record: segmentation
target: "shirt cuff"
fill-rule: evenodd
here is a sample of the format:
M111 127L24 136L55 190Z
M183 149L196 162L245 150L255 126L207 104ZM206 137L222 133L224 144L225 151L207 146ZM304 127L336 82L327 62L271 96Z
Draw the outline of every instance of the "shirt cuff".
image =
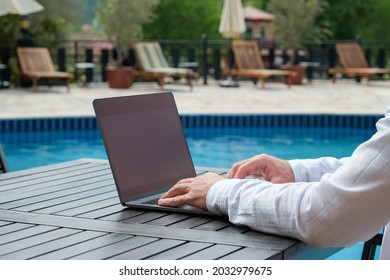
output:
M228 211L228 194L229 188L234 186L240 180L238 179L226 179L219 181L216 183L210 188L206 197L206 206L209 212L223 214L227 215Z
M303 168L302 167L302 160L289 160L288 162L292 170L295 180L295 182L299 182L306 181L307 178L306 173L305 173Z

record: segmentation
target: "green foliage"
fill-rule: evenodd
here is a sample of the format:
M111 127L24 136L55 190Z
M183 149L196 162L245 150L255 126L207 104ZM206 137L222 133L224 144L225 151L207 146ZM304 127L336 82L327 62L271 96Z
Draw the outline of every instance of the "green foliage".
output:
M250 5L257 8L264 10L266 9L268 4L271 1L269 0L242 0L243 7Z
M131 42L138 38L142 38L142 24L152 20L154 13L153 14L154 9L159 2L159 0L107 0L98 4L97 19L103 30L111 40L114 40L118 51L118 63L121 63L127 51L130 47Z
M219 23L222 10L223 1L215 0L199 0L195 1L189 0L162 0L156 10L156 18L151 22L143 26L144 37L150 39L190 39L197 40L201 38L202 34L207 34L209 38L216 39L222 38L218 31Z
M156 39L184 39L199 40L202 34L207 34L209 39L219 39L223 38L218 31L219 22L222 10L223 0L152 0L154 9L149 9L149 1L132 0L37 0L46 8L42 11L28 16L32 21L30 33L37 42L41 41L45 44L55 45L60 40L66 39L76 31L81 32L81 23L93 23L92 15L95 14L96 4L103 8L110 2L119 2L126 7L111 14L111 18L118 22L118 29L123 29L123 33L130 34L131 39L139 38ZM274 13L276 17L277 33L283 32L292 39L278 39L283 44L288 41L296 46L307 40L329 39L342 40L353 39L358 36L364 40L389 40L390 33L390 4L390 0L246 0L242 0L243 6L250 5ZM14 46L19 35L18 16L7 15L0 17L0 43L3 45ZM281 9L278 15L271 11L271 7L279 2L283 2L286 7ZM149 22L139 21L140 16L147 14ZM138 6L138 10L127 6ZM316 2L321 8L314 7ZM100 23L103 28L105 24ZM109 37L115 39L114 35ZM109 34L108 30L104 31Z
M4 46L11 46L11 47L15 44L18 30L19 29L18 24L18 17L14 15L6 15L1 17L0 18L0 27L1 25L0 32L0 44Z
M44 6L44 10L27 16L27 17L31 22L31 26L27 34L37 43L41 45L56 46L59 40L66 39L69 35L74 26L79 25L79 13L75 12L80 10L82 0L69 0L65 1L55 0L39 0L39 3ZM0 17L0 39L2 43L12 47L16 45L16 40L21 37L19 27L19 15L6 15Z
M31 33L34 38L39 40L39 43L44 46L53 47L57 46L60 40L65 38L67 34L65 30L66 22L63 18L59 17L45 17L34 29Z
M303 41L307 39L319 39L325 32L324 27L315 26L316 19L324 10L326 3L322 0L295 0L293 3L289 0L270 0L268 7L269 12L275 15L275 36L278 43L280 43L281 47L295 49L302 47Z
M62 20L66 21L61 28L63 29L62 34L67 37L75 28L81 24L82 15L81 10L82 10L83 0L37 0L43 7L44 5L44 10L40 12L31 15L30 17L32 21L32 27L37 26L48 17L51 21Z
M390 1L386 0L345 0L341 1L337 0L327 0L328 6L324 14L324 16L330 24L330 27L334 34L333 39L340 40L353 39L359 36L364 39L368 39L381 40L390 38L390 31L388 27L390 24Z
M366 27L358 33L363 38L369 40L389 40L390 36L390 29L388 28L390 25L390 1L386 0L377 0L373 6L372 12L368 18L364 17L365 18L365 22L364 26Z

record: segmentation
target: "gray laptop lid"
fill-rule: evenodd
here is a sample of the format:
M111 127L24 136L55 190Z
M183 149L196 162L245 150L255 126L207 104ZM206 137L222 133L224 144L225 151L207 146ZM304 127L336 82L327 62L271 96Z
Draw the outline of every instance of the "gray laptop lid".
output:
M173 96L171 92L158 93L120 97L97 99L93 101L93 105L117 189L122 204L137 198L166 190L175 184L178 180L196 176L190 153Z

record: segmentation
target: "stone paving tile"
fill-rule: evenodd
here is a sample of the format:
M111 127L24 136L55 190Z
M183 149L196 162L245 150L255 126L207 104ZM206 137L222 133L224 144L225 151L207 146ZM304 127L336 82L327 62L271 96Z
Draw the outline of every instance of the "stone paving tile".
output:
M240 88L228 88L220 87L217 81L209 80L209 85L203 85L203 80L198 80L191 91L187 85L167 84L164 90L173 92L180 114L204 114L269 113L288 113L373 114L382 114L387 106L390 105L390 81L372 81L370 85L356 83L354 80L339 80L335 85L329 80L320 80L300 86L293 86L289 90L285 84L273 82L268 82L263 89L249 81L240 81ZM66 88L61 86L52 87L40 86L37 93L32 92L30 88L14 88L0 90L0 118L15 118L65 116L89 116L94 115L92 104L93 99L98 98L149 93L162 91L155 82L141 83L136 82L130 89L109 89L105 83L99 84L91 84L89 88L83 88L73 85L70 93L66 93Z

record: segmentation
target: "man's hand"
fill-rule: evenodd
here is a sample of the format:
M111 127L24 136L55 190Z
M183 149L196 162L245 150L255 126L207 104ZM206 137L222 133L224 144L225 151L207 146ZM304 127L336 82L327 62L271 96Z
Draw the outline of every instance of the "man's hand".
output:
M249 159L241 161L233 165L231 169L228 174L227 178L245 179L248 176L260 177L263 178L267 181L274 183L281 183L294 182L295 180L293 172L289 164L286 160L283 160L264 154L258 155Z
M206 201L206 197L208 192L212 185L221 180L225 178L219 175L214 173L209 172L197 177L185 179L181 180L160 198L158 203L162 206L176 206L190 205L207 211Z

